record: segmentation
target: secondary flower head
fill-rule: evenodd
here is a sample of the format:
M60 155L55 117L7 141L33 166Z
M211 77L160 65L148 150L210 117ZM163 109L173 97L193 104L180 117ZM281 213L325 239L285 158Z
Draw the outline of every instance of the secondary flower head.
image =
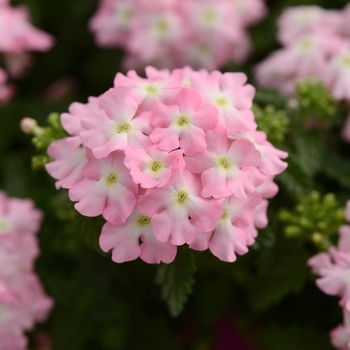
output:
M6 84L7 75L14 78L18 78L22 77L26 69L32 64L33 60L29 51L48 51L54 45L54 38L50 35L32 25L28 8L25 6L12 7L7 0L0 1L0 53L4 63L4 67L7 73L0 68L0 104L6 104L11 98L15 91L14 86Z
M350 267L350 225L346 224L341 226L339 229L339 234L338 247L330 247L329 251L327 252L320 253L308 260L308 265L312 268L312 272L322 277L316 281L317 286L325 293L331 295L335 295L340 297L339 305L343 308L344 320L344 324L337 327L330 334L332 343L337 349L344 350L349 348L350 340L350 285L349 281ZM345 209L345 218L350 224L350 201L347 201Z
M25 350L27 342L25 333L33 328L35 323L42 321L46 318L53 305L53 300L45 294L40 281L34 271L34 261L38 255L39 249L37 234L42 217L41 212L34 207L34 203L30 199L9 198L4 192L0 192L0 348L6 350L16 349Z
M100 237L100 248L105 251L112 250L112 259L116 262L130 261L139 257L148 263L171 262L176 254L176 247L185 244L196 250L210 249L215 256L226 261L234 261L237 255L246 253L249 245L253 244L257 233L255 226L264 227L267 223L266 211L268 203L266 199L274 196L278 189L273 180L273 176L283 171L287 165L282 160L287 154L274 148L267 140L264 132L257 132L253 114L251 110L254 88L246 82L246 77L243 73L197 72L188 67L171 71L146 67L146 78L139 77L134 70L125 75L118 73L114 81L114 87L86 104L72 104L69 112L62 115L63 126L70 136L52 143L48 150L53 161L47 164L47 171L57 179L56 186L61 186L69 189L69 196L78 211L85 216L103 216L106 221ZM161 3L159 8L166 6L173 7L175 3Z
M240 63L247 58L250 51L249 37L247 28L262 19L266 14L266 7L263 0L252 0L248 1L236 0L205 0L201 1L193 0L180 1L170 0L155 0L151 1L139 0L101 0L96 12L89 22L89 28L94 34L96 43L103 47L122 47L125 51L124 67L137 67L141 69L150 64L160 67L181 67L188 65L199 68L216 69L226 64L231 60Z
M29 199L25 199L9 198L4 192L0 191L0 235L15 233L36 233L42 220L42 212L34 207L34 203Z

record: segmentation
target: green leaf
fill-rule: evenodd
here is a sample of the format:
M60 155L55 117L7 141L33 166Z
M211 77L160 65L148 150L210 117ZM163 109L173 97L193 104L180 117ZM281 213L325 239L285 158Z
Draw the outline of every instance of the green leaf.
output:
M310 271L306 264L309 255L307 251L299 246L297 242L292 242L282 237L279 237L277 244L270 249L263 250L256 262L256 277L250 282L249 293L250 301L253 308L260 311L278 302L290 294L299 294L303 289L305 284L310 276Z
M178 251L176 258L171 264L161 264L157 272L156 283L162 286L161 297L167 303L170 314L174 317L178 316L183 311L184 305L188 299L188 295L192 293L192 287L195 283L193 276L196 270L196 266L194 253L187 247L180 247Z
M305 170L300 163L299 156L289 151L288 150L289 155L287 159L288 164L288 168L282 173L277 176L276 179L281 182L290 194L294 196L297 195L307 194L312 190L313 186L313 182L311 177Z
M316 172L318 172L323 163L324 147L324 142L322 139L321 134L317 131L311 131L309 132L296 132L293 134L296 151L298 158L299 164L303 171L310 176L314 176Z
M324 173L330 178L335 180L339 182L343 186L350 189L350 164L348 160L340 155L328 152L328 153L325 157L323 168Z

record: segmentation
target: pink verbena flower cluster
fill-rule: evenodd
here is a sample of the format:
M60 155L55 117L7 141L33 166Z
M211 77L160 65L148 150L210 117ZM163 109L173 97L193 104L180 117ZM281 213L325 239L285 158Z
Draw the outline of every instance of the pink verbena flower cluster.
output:
M300 6L286 9L278 20L278 39L284 47L274 52L256 67L256 80L259 85L276 89L287 95L294 95L296 83L308 79L322 81L336 100L350 102L350 34L348 22L350 18L350 3L341 11L326 10L317 6ZM350 142L350 114L342 132L342 136L345 140Z
M350 269L350 225L342 225L339 230L339 236L338 247L331 246L328 252L320 253L308 260L308 265L312 268L312 272L322 277L316 281L317 286L325 293L331 295L335 295L341 298L338 304L342 307L344 316L344 324L339 326L330 332L332 344L338 349L343 350L350 349ZM350 201L348 201L345 210L345 218L350 224Z
M248 251L247 246L253 244L257 233L256 227L261 228L267 225L266 209L268 204L267 199L277 194L278 188L273 181L274 176L284 170L287 164L280 159L287 157L286 153L275 148L267 141L265 132L257 131L251 107L255 89L246 82L247 78L243 73L197 72L188 67L171 71L146 67L146 78L139 77L135 71L129 71L126 76L120 73L116 75L113 88L98 97L90 97L87 104L73 102L68 112L61 115L62 125L71 136L53 142L48 149L48 154L55 160L45 165L49 174L57 180L56 187L69 189L69 196L80 214L91 217L101 215L108 221L103 227L100 239L101 250L112 251L112 258L116 263L140 258L148 263L171 262L175 257L178 246L186 243L194 250L209 250L220 259L231 262L236 259L236 253L243 254Z
M127 69L138 67L142 69L149 64L159 67L177 68L189 65L195 68L206 68L210 70L216 69L232 61L240 63L246 59L252 48L251 42L247 28L256 23L265 16L267 11L263 0L184 0L180 1L168 0L101 0L97 12L91 19L89 23L90 30L94 33L96 42L101 47L122 47L127 53L124 64Z
M38 277L34 271L34 261L38 255L39 251L38 241L36 236L42 217L42 213L34 207L33 202L27 199L8 198L5 193L0 191L0 350L25 350L27 342L24 332L31 330L36 322L43 321L47 316L53 305L53 301L45 293Z
M33 60L28 51L47 51L52 47L54 40L50 35L36 28L31 24L29 10L24 6L12 7L7 0L0 0L0 46L1 60L7 72L0 68L0 104L7 103L15 92L14 86L7 84L8 73L13 78L20 78L24 73L27 67L31 65Z

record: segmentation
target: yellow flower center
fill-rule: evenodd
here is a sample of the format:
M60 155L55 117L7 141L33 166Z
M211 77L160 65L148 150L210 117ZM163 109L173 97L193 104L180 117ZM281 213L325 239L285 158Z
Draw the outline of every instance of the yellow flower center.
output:
M182 191L178 193L178 202L182 204L187 198L187 193L184 191Z
M187 116L181 116L179 117L177 122L179 126L183 126L187 124L189 124L189 120Z
M223 167L224 169L228 169L230 166L229 161L228 163L227 159L223 158L220 158L218 161L219 166Z
M10 224L6 221L0 221L0 232L3 231L4 231L4 232L9 230L10 228Z
M117 174L113 173L110 173L106 180L108 184L113 184L117 182L118 181L118 177Z
M216 17L215 12L210 9L208 9L203 12L203 18L205 23L209 25L211 25L215 23Z
M141 226L145 226L149 224L150 224L150 218L147 216L141 216L138 221L138 224Z
M228 101L225 97L221 96L223 97L219 97L215 99L215 104L218 106L223 108L228 105Z
M157 31L162 34L164 34L168 32L170 28L169 23L164 19L160 19L156 24Z
M350 68L350 54L347 54L343 56L342 61L342 66L346 68Z
M305 38L307 39L303 39L299 44L299 48L303 51L306 51L310 49L312 45L312 40L309 38Z
M117 126L117 133L128 133L131 129L131 125L126 123L125 124L121 124Z
M152 165L151 169L155 172L162 168L162 163L159 161L154 161L152 164Z
M227 214L227 210L225 207L224 212L221 218L220 217L220 221L222 221L226 220L228 216Z
M144 88L146 92L150 95L155 95L157 94L159 90L156 86L152 85L146 85Z

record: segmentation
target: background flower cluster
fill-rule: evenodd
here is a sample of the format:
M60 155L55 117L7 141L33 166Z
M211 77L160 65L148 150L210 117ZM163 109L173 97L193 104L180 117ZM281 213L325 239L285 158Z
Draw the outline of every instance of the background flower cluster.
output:
M89 28L93 32L97 44L103 47L122 47L127 54L124 60L124 67L129 69L142 68L148 64L166 68L180 68L189 64L193 69L204 68L212 70L223 66L232 60L239 63L245 61L252 50L252 43L247 28L259 22L267 14L267 9L263 0L238 0L198 1L194 0L182 1L164 0L158 1L132 0L101 0L97 11L89 22Z
M14 349L19 350L27 348L27 340L25 332L33 329L36 322L42 322L46 319L53 305L53 300L47 296L34 269L34 262L39 253L37 234L42 220L42 212L35 208L33 202L29 199L10 198L1 190L0 195L0 341L1 349Z
M31 23L30 14L28 8L24 5L13 7L8 0L2 0L0 3L0 46L1 62L6 69L0 68L0 104L6 104L15 92L15 86L8 83L8 76L17 79L22 77L28 67L32 65L33 61L30 51L47 51L53 46L54 40L52 36L39 29L35 28Z

